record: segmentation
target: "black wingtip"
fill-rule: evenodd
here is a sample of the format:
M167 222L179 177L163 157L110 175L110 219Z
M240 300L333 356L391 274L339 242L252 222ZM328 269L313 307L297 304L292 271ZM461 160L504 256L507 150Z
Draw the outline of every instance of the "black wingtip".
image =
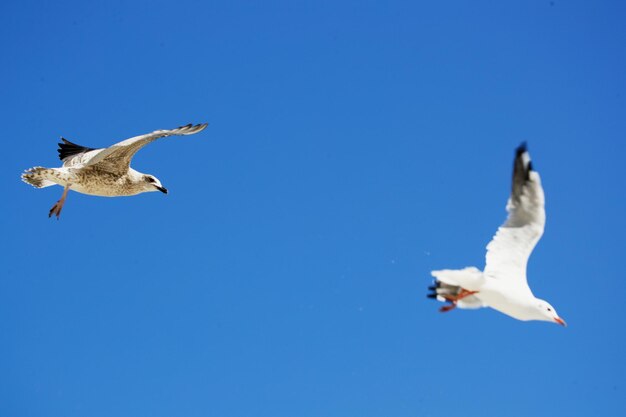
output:
M437 295L436 293L431 293L426 295L428 299L429 298L432 299L436 299Z
M59 154L59 159L63 160L68 157L70 157L77 154L94 150L94 148L85 147L76 144L62 137L61 138L62 143L58 143L59 148L57 151Z
M514 160L512 186L512 197L516 202L521 196L525 183L530 180L530 173L533 169L528 152L527 144L524 140L516 149L516 155Z
M516 149L516 161L521 160L523 154L528 152L527 141L523 141ZM529 158L525 167L523 163L521 167L524 167L525 173L525 179L528 180L528 176L531 170L532 172L533 170L532 162Z

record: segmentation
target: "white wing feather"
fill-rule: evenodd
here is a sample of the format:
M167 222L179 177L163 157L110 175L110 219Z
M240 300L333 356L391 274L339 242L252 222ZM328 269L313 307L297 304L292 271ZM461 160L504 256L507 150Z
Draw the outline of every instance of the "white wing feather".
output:
M484 274L487 279L496 279L506 281L507 285L530 292L527 282L526 269L529 256L543 234L545 223L545 198L539 174L533 170L526 147L522 145L517 151L514 167L512 192L507 205L508 217L504 224L500 227L491 242L487 246L486 263Z
M76 154L63 159L63 167L76 167L83 166L96 156L98 154L106 150L106 148L102 148L80 153Z

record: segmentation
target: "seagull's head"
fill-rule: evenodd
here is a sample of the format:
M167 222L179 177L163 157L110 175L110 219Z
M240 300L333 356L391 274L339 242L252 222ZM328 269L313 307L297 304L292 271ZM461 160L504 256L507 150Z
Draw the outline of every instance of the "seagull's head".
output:
M544 300L537 300L538 302L536 306L536 310L539 316L539 320L552 322L557 323L563 326L567 326L566 322L561 318L558 315L555 309L549 303Z
M143 182L143 187L145 192L158 191L167 194L168 190L162 186L161 182L155 177L151 175L145 174L142 176Z

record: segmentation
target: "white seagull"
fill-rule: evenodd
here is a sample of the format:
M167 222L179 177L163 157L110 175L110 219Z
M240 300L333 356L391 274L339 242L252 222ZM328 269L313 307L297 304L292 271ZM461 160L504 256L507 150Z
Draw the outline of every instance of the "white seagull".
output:
M526 271L528 259L533 249L543 234L545 222L544 194L539 174L533 170L529 154L525 142L517 148L514 164L511 194L506 207L509 214L507 219L487 246L486 263L483 273L475 267L469 267L459 270L442 270L432 271L435 281L434 285L428 288L433 292L427 296L449 304L440 308L441 312L450 311L456 307L470 309L489 307L522 321L536 320L554 322L566 326L565 321L559 317L555 309L547 302L534 296L527 283Z
M33 167L25 171L21 177L23 181L37 188L43 188L57 184L63 186L64 190L61 197L50 210L49 216L56 215L58 219L70 189L85 194L110 197L117 196L130 196L145 192L160 191L167 194L167 189L163 187L160 181L152 175L140 173L129 166L134 154L148 144L162 137L178 135L191 135L203 131L208 125L204 123L195 125L190 124L170 130L157 130L151 133L130 138L115 144L107 148L94 149L75 144L63 138L58 150L59 156L63 163L62 167L56 168Z

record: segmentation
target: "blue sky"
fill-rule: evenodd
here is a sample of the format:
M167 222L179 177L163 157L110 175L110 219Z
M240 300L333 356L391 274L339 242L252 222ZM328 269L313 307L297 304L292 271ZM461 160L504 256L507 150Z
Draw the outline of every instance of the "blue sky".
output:
M411 1L213 2L183 0L175 2L78 2L4 1L0 7L0 28L4 162L0 168L2 185L0 315L0 416L299 416L624 416L626 349L623 263L626 204L622 176L626 126L626 5L615 1L415 2ZM547 200L547 228L529 263L529 281L536 295L550 301L570 326L566 329L547 323L522 323L490 310L437 313L438 305L425 298L431 269L484 265L484 248L505 215L514 148L527 140L534 164L542 176ZM133 167L158 176L171 193L109 199L70 193L60 221L47 218L47 212L63 191L58 186L36 191L19 180L20 171L32 166L57 166L56 144L60 135L85 146L101 147L137 134L205 121L211 125L200 135L163 139L137 153Z

